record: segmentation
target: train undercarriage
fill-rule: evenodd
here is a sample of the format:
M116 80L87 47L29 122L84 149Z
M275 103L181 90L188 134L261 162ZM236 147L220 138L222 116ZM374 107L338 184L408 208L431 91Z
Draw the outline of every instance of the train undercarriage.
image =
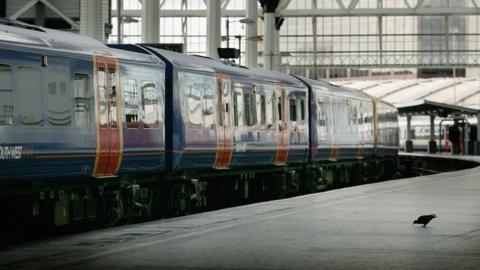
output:
M70 181L61 181L61 186L49 183L21 184L2 189L3 194L0 199L0 207L3 218L1 225L4 232L9 230L33 232L75 226L105 227L128 223L133 223L161 218L179 216L204 211L239 205L312 193L330 189L397 178L397 161L395 157L378 158L351 160L347 161L270 167L253 169L249 168L232 170L186 171L181 174L125 176L119 178L99 179L74 179ZM9 190L16 191L8 195Z

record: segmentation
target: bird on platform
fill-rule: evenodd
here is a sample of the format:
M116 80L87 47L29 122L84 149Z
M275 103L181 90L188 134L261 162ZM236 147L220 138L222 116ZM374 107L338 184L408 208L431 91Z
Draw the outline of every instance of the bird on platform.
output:
M417 220L413 221L413 224L423 224L423 227L427 227L426 226L432 219L437 218L436 214L432 214L430 215L423 215L418 217Z

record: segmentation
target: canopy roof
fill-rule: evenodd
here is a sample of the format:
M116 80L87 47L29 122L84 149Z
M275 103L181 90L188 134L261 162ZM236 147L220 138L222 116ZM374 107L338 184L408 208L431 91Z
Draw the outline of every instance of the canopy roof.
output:
M442 103L426 100L417 101L406 103L396 104L399 114L404 116L407 115L437 115L442 117L446 117L449 115L457 114L470 115L477 115L480 111L475 109L454 105Z

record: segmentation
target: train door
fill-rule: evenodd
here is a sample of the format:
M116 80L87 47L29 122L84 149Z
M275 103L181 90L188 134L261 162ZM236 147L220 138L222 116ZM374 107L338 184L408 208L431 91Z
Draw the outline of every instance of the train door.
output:
M213 167L217 169L223 169L228 167L232 158L233 138L231 118L231 90L231 81L229 77L223 74L215 74L216 84L217 110L217 149Z
M288 158L289 142L289 133L288 122L286 118L287 116L286 106L287 100L287 91L285 87L278 85L276 91L277 116L278 131L277 134L277 149L274 162L275 165L285 165Z
M116 59L108 56L94 55L94 90L96 110L96 155L95 164L93 172L93 177L115 177L119 169L122 158L123 141L119 108L120 103L119 74L119 67Z

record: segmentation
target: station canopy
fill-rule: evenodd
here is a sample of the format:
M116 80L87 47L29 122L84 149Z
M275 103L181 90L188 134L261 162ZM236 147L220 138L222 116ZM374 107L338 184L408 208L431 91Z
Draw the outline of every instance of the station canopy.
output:
M476 115L479 111L475 109L442 103L435 102L427 100L421 100L408 103L397 104L398 113L402 116L411 115L437 115L441 117L446 117L450 115L456 114L471 115L469 116Z
M398 79L374 81L337 81L332 83L356 89L385 101L391 103L397 107L401 115L412 114L422 115L435 114L443 117L455 113L459 113L469 115L476 115L480 109L480 79L474 78L432 78L430 79L412 79L402 80Z

